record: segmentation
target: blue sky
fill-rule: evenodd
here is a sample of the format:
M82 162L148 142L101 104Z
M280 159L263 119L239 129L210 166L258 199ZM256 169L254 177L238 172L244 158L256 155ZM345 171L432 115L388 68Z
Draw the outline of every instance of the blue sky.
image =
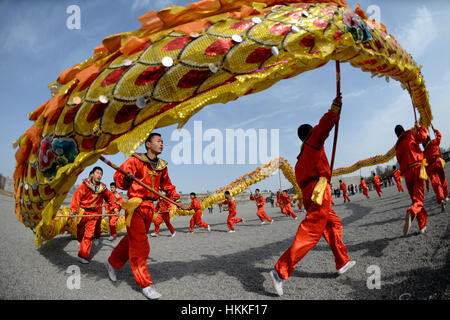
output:
M2 115L0 119L1 141L0 174L11 176L14 170L15 160L12 142L33 124L25 116L51 97L47 85L55 80L61 71L87 59L92 55L94 49L107 35L139 29L140 24L136 18L151 10L159 10L173 4L184 5L193 1L175 0L149 0L31 1L9 1L1 0L0 6L0 86L2 101ZM335 79L334 62L319 69L278 83L268 90L225 104L207 106L193 117L185 127L193 134L193 120L202 121L204 131L210 128L220 129L225 135L225 128L260 129L280 129L280 154L294 166L300 145L296 133L298 125L305 122L315 124L327 110L335 94ZM383 79L375 78L347 64L341 64L343 108L340 126L335 167L348 166L359 160L385 152L397 141L393 132L394 126L399 123L407 127L412 126L414 119L409 95L395 82L388 83ZM431 106L434 118L433 125L443 133L442 147L450 148L450 25L450 1L392 1L357 0L365 11L371 4L380 7L381 20L407 51L411 53L417 63L423 66L422 70L430 96ZM169 140L176 127L172 126L156 130L164 135L165 149L161 157L169 161L169 173L174 184L183 192L214 190L253 170L257 165L177 165L171 162L170 152L177 142ZM66 27L67 7L75 4L81 8L81 30L70 30ZM277 189L279 185L278 174L258 184L263 189ZM105 169L104 182L111 183L113 171L102 165ZM122 153L108 158L120 165L126 158ZM331 156L332 134L326 144L327 155ZM374 168L362 169L362 174L369 174ZM283 177L282 182L283 189L290 185ZM357 1L346 1L354 9Z

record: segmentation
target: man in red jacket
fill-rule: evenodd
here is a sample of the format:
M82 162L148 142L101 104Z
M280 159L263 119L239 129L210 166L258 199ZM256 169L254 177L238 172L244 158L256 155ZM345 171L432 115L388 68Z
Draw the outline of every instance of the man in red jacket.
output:
M276 206L279 207L280 207L281 211L285 216L289 216L289 215L286 211L285 207L282 204L281 198L281 194L279 190L277 193L277 197Z
M427 162L426 171L431 181L432 186L434 191L436 195L436 199L437 203L441 205L441 211L444 212L445 211L446 199L448 196L448 187L442 162L441 162L439 146L441 141L442 135L438 130L434 130L435 132L436 138L432 140L427 135L427 141L423 144L424 150L424 156Z
M421 177L421 168L425 165L423 161L424 160L423 153L420 147L421 144L426 142L428 132L426 128L420 127L416 124L414 128L406 131L400 124L395 127L395 132L398 138L397 142L395 146L397 159L400 166L400 170L404 177L408 192L412 201L412 206L407 209L403 232L405 236L408 232L412 221L417 217L420 232L424 233L426 229L428 213L424 207L424 182L427 178L426 175ZM422 171L426 171L423 167Z
M340 110L342 105L342 99L340 95L334 99L330 110L322 117L318 125L313 128L308 124L301 125L298 129L298 136L303 142L295 169L296 179L303 194L303 200L306 211L305 219L300 224L292 245L278 260L274 268L269 274L272 279L274 287L278 295L283 295L282 285L291 275L297 264L317 243L323 235L330 247L335 258L335 263L338 274L342 274L354 266L355 262L348 257L346 248L342 240L342 224L338 216L331 208L332 197L329 182L331 178L331 170L324 149L324 143L330 132L339 119Z
M373 173L373 177L372 182L377 193L380 198L382 194L380 180L380 176Z
M190 225L189 230L190 233L194 233L194 225L204 228L208 229L210 233L211 229L209 225L202 220L202 214L203 214L200 203L194 192L191 192L190 195L191 200L191 204L190 209L193 209L195 212L192 217L190 221Z
M136 178L157 191L162 190L168 198L176 202L180 202L180 196L177 192L168 175L167 162L157 157L163 151L163 141L159 133L151 133L145 143L147 152L143 154L136 153L120 166L128 175L116 171L114 178L116 184L119 189L126 190L129 199L124 205L126 209L126 225L127 233L113 250L106 263L108 274L112 281L117 281L116 270L121 268L129 261L136 283L142 288L142 292L148 299L157 299L162 296L152 287L153 283L148 270L147 261L150 249L147 233L150 227L155 209L153 202L159 200L158 196L135 182ZM186 208L185 204L180 204L180 208Z
M261 220L261 224L265 224L266 220L270 222L271 225L274 221L265 213L264 209L265 201L264 197L260 194L260 190L256 188L255 192L255 196L254 197L252 191L250 195L250 200L254 200L256 202L257 208L257 215L260 220Z
M297 219L297 215L294 212L291 205L289 197L284 190L280 197L280 200L285 211L287 216L293 216L291 217L295 220Z
M118 206L116 205L114 196L101 181L103 171L101 167L95 167L92 171L91 179L85 179L78 188L73 195L70 206L71 216L75 215L81 207L83 216L77 226L77 238L80 243L79 252L78 251L79 262L86 264L89 263L88 259L91 249L94 235L96 232L96 226L101 218L97 216L89 217L91 215L98 215L101 210L101 206L105 200L115 213L118 213Z
M154 222L154 232L150 234L153 237L157 237L159 233L161 223L164 221L167 227L171 233L171 237L175 236L176 232L170 220L170 210L172 205L165 200L161 199L160 199L155 209L158 215L157 216Z
M401 171L398 169L396 169L396 166L393 166L393 170L394 170L392 174L396 183L397 187L399 192L404 192L404 190L401 184Z
M368 188L366 183L363 177L361 177L361 182L359 186L363 189L363 194L367 197L365 198L370 198L369 194L368 193Z
M347 193L347 188L345 182L344 184L342 180L339 180L340 184L340 189L341 189L343 193L344 203L346 203L346 201L350 202L350 200Z
M110 189L114 196L117 207L120 213L120 211L124 202L124 200L122 196L118 191L117 193L116 185L113 181L111 184L110 182ZM117 221L119 217L117 216L108 216L109 220L110 236L108 240L113 241L117 236L117 231L116 229ZM106 202L105 205L105 213L108 214L114 214L114 213L110 205Z
M227 225L229 229L229 233L235 233L234 224L242 222L245 220L239 217L236 218L236 205L235 200L231 195L229 191L228 190L223 194L225 194L225 198L226 200L222 203L228 206L226 210L229 212L227 220Z

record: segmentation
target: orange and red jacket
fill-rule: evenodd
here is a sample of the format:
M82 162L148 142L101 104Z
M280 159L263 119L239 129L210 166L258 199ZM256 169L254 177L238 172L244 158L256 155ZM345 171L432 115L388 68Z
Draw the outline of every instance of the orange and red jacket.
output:
M437 130L435 130L436 138L432 140L431 140L426 144L423 152L424 156L426 159L428 164L430 165L440 157L440 153L439 146L442 138L441 133Z
M310 182L318 180L321 177L325 177L329 182L331 178L331 172L329 163L325 153L324 146L325 141L328 137L332 129L339 119L339 115L330 110L324 114L317 125L312 130L310 137L305 140L302 145L301 151L297 158L297 162L295 168L296 180L301 189L305 188Z
M409 168L415 164L421 163L423 159L423 153L420 147L420 144L425 143L427 139L428 130L424 127L416 127L415 129L411 129L404 132L398 139L395 148L396 152L396 156L400 166L400 169L402 173L406 172Z
M172 183L168 175L167 162L159 158L156 168L154 170L146 154L135 154L125 161L120 167L123 170L132 174L137 179L158 192L161 190L165 192L167 197L175 201L180 201L180 195L176 192L176 188ZM117 171L116 172L113 177L118 189L127 190L127 197L130 198L137 197L149 201L156 201L160 198L152 192L134 182L129 182L124 175Z
M72 212L77 212L78 208L80 207L85 210L92 212L96 212L100 211L104 200L114 209L118 208L114 196L111 191L107 189L106 185L102 183L98 186L96 191L94 185L89 179L85 179L77 189L74 194L71 201L70 208Z

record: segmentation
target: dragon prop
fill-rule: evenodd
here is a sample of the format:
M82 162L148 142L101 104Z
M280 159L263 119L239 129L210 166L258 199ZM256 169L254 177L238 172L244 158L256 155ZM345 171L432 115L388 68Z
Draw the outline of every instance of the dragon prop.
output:
M151 11L139 18L143 26L138 30L109 36L95 49L92 57L62 72L54 83L48 85L54 96L28 115L34 123L13 145L18 148L16 155L16 168L14 174L15 212L19 221L36 232L36 237L46 233L68 192L84 168L95 163L101 155L110 155L122 152L131 156L154 129L175 124L182 126L197 112L207 105L226 102L264 90L277 82L323 66L331 60L346 62L376 76L398 80L409 93L420 116L419 124L429 127L432 117L428 95L420 68L381 22L371 21L360 7L353 12L343 0L310 1L304 0L204 0L186 6L173 6L157 12ZM385 160L395 155L391 152L381 160Z

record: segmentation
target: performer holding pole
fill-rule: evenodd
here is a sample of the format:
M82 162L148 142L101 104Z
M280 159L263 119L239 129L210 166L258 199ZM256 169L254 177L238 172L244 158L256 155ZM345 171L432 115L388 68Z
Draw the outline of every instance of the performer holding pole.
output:
M342 240L342 224L338 216L331 208L331 189L328 182L331 178L331 172L324 148L325 141L333 127L338 122L342 104L340 95L334 99L330 110L322 117L318 125L314 127L308 124L301 125L298 129L298 136L303 143L301 149L295 169L296 179L301 189L305 208L307 212L305 218L300 224L292 244L278 260L274 268L269 274L272 279L274 287L278 295L283 295L283 284L291 275L297 264L317 243L323 235L330 247L335 258L335 263L338 274L342 274L356 264L348 258L346 247Z
M89 264L88 258L91 250L93 239L96 233L96 227L102 216L99 212L103 202L105 200L113 211L118 214L118 208L114 196L101 181L103 171L101 167L95 167L92 171L91 179L84 179L81 184L75 192L72 198L70 206L71 217L75 218L77 212L82 209L81 219L77 225L77 239L80 243L80 245L78 254L79 262L85 264Z
M441 212L445 212L446 202L448 199L448 188L447 181L445 175L444 169L445 161L440 158L440 152L439 147L442 137L441 133L432 126L433 131L434 130L436 138L431 140L429 134L427 137L427 141L423 144L424 150L424 156L427 162L426 171L431 181L432 186L436 196L436 201L441 207Z
M394 170L392 174L394 178L396 184L399 192L404 192L404 190L401 184L401 171L394 166L393 165L393 170Z
M426 128L420 127L416 124L413 129L405 131L402 125L397 125L394 131L398 138L397 142L395 146L397 160L400 166L400 170L404 176L407 189L412 201L412 206L407 209L403 232L405 236L408 232L412 222L416 217L419 225L420 232L424 234L426 227L428 214L423 204L424 198L424 180L428 179L425 168L426 162L419 144L426 142L428 132Z
M350 200L347 193L347 188L345 183L341 180L339 180L340 185L340 189L341 189L343 193L344 203L346 203L346 201L350 202Z
M255 193L255 197L251 191L250 194L250 200L254 200L256 202L257 210L257 215L260 220L262 225L266 223L266 220L270 222L271 225L274 221L265 213L264 209L265 201L264 197L260 194L260 190L256 188Z
M119 189L126 190L129 200L122 206L126 211L126 223L127 233L113 250L106 263L109 276L112 281L117 281L116 271L120 269L129 261L136 283L142 288L142 292L148 299L157 299L161 296L152 285L153 283L148 270L147 259L150 252L150 248L147 234L153 218L154 210L153 202L161 198L185 210L185 205L179 203L180 197L170 179L168 173L167 162L157 157L163 151L163 141L161 135L157 133L151 133L145 143L147 152L143 154L135 154L124 162L114 176L115 183ZM165 192L167 197L159 193L160 189Z
M107 239L110 241L114 241L117 236L117 232L116 228L118 217L119 219L118 215L112 215L108 217L110 218L109 219L110 237ZM116 185L114 182L110 183L110 189L114 196L117 207L120 213L120 210L124 202L124 200L122 196L116 189ZM105 213L108 214L112 211L111 205L110 207L108 203L105 203Z

